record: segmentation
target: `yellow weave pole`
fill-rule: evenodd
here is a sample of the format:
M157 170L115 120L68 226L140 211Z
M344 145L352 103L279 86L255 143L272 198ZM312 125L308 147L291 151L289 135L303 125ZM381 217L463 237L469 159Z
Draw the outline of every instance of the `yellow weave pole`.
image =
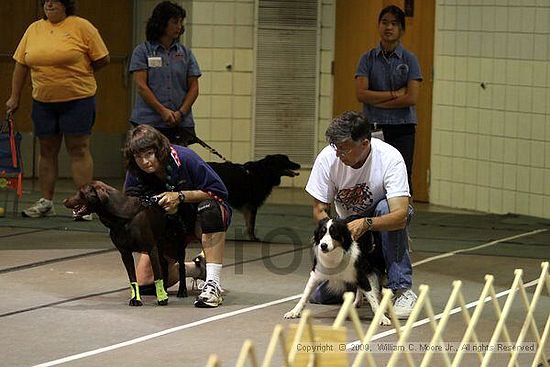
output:
M457 302L457 299L461 291L462 281L454 281L452 284L453 289L441 317L439 323L436 323L434 319L434 314L431 302L427 302L430 321L434 330L434 334L430 342L430 345L435 345L435 342L443 342L441 335L444 330L451 315L451 312ZM432 357L434 350L429 349L422 360L420 367L426 367L430 366ZM448 354L444 349L444 354L445 366L451 366L451 361Z
M288 351L286 347L286 343L283 331L284 329L281 324L277 324L275 327L267 349L266 354L262 363L262 367L270 367L272 362L273 356L276 350L277 345L279 342L281 348L284 361L283 367L289 367L290 365L288 358L289 358Z
M392 300L393 294L392 290L386 289L382 290L383 295L382 299L380 303L379 311L374 316L370 326L367 330L364 337L361 341L362 344L366 345L371 342L372 338L378 329L381 317L384 311L390 308ZM366 349L362 349L362 350L358 352L351 367L360 367L362 364L364 358L367 358L368 366L371 367L378 367L371 353L367 353ZM399 322L396 317L395 321L396 331L398 334L400 326Z
M549 367L548 358L544 354L544 347L546 343L549 338L550 332L550 313L546 322L545 327L542 334L540 342L538 343L538 347L532 365L534 367L540 362L538 366L542 365L545 367ZM547 292L550 296L550 281L549 262L541 262L542 271L541 278L545 278L543 282L546 286Z
M504 335L505 342L512 343L508 330L505 323L507 318L507 314L502 320L503 315L502 310L498 301L498 298L494 286L490 290L492 303L497 315L497 319L502 322L502 332ZM515 293L520 287L523 282L522 281L523 270L517 269L513 272L516 274L515 281L517 277L516 287L511 286L510 291L508 296L509 298L511 293L514 293L513 298L515 298ZM513 304L513 299L510 304L510 309ZM512 351L509 351L509 354L512 355Z
M211 354L208 359L207 363L207 367L220 367L219 361L217 355L215 354Z
M346 292L343 296L343 303L334 322L332 326L336 328L342 326L348 316L352 321L355 331L360 340L364 339L364 334L360 319L357 311L354 305L355 293L351 292Z
M487 274L485 277L485 284L475 309L471 318L470 317L462 294L459 294L459 298L465 322L467 327L460 344L459 349L453 360L452 367L459 367L463 356L465 352L465 345L471 341L473 336L475 342L479 343L475 329L480 318L485 305L485 301L492 287L495 278L491 275ZM484 355L478 351L476 353L481 364Z
M258 365L253 344L251 340L247 339L244 343L241 349L241 351L237 360L236 367L241 367L245 366L245 362L249 361L252 367L258 367Z
M537 285L530 303L529 302L528 297L523 282L520 283L519 291L524 305L527 309L527 314L524 323L515 343L518 346L522 344L528 329L530 328L533 336L534 336L539 347L542 351L542 356L544 360L548 360L544 354L544 345L540 344L541 339L533 316L545 283L548 271L548 262L541 264L542 270ZM516 361L519 353L519 349L513 351L511 358L508 364L508 367L515 365L517 365Z
M305 310L302 314L301 318L288 355L288 361L290 366L293 366L297 355L298 349L298 345L303 339L304 334L307 328L311 340L308 341L312 342L314 337L313 326L311 320L312 316L310 310ZM315 353L309 353L310 357L310 361L314 362L316 357L315 358Z
M505 326L505 322L508 316L514 300L516 291L522 275L523 271L519 269L514 270L515 276L503 309L500 313L500 307L496 307L499 319L497 325L489 343L490 348L486 352L480 367L488 367L492 356L494 347L499 338L502 331ZM498 302L494 301L498 304Z
M398 366L397 363L402 352L398 349L404 348L404 352L403 353L406 359L409 366L415 367L415 365L411 355L404 346L408 339L411 333L414 326L413 325L416 321L425 303L428 296L429 286L423 284L419 286L419 295L416 303L403 328L403 332L399 339L397 343L397 350L392 353L390 358L386 366L391 367ZM396 317L395 312L392 305L390 308L391 314L392 312L392 317Z
M543 349L547 339L549 338L550 330L550 316L549 314L541 339L541 343L538 348L533 361L531 367L534 367L544 365L542 366L547 367L549 366L548 362L546 358L542 358L543 353ZM541 364L538 364L540 360Z

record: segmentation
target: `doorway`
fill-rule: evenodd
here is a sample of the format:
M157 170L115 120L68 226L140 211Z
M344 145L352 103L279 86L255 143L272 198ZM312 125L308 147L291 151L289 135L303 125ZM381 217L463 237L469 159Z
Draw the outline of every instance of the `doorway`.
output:
M334 89L333 112L335 116L347 110L354 110L361 111L362 107L355 97L354 76L358 60L362 54L377 45L379 38L377 30L377 21L380 10L389 5L396 5L404 9L405 1L372 0L368 1L360 0L336 0L336 21L334 67ZM413 180L414 200L421 202L429 202L429 184L431 141L431 125L432 105L434 40L435 18L435 0L424 0L416 2L407 1L408 4L414 4L413 17L406 17L406 31L402 39L404 46L418 57L422 72L423 78L421 85L419 101L416 106L418 122L414 157Z

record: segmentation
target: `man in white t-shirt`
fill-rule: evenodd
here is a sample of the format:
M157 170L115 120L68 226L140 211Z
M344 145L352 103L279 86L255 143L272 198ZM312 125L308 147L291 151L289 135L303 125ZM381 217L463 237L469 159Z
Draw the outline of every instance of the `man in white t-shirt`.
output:
M394 308L399 318L408 318L417 298L412 289L412 266L409 258L406 227L413 208L409 206L409 190L406 167L400 152L390 145L376 138L371 138L370 126L362 114L351 110L333 119L325 134L329 145L320 152L316 159L305 190L314 198L313 211L314 220L317 222L329 216L331 204L335 207L337 216L341 218L356 217L347 224L355 240L368 231L372 231L376 244L382 248L388 276L387 287L394 292ZM324 283L312 295L311 301L317 303L333 303L341 300L341 295L331 294Z

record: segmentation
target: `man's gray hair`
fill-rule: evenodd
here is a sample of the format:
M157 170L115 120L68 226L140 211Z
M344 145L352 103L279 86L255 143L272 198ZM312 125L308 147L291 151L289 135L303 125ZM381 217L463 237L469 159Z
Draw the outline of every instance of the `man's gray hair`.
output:
M366 139L371 140L371 134L370 125L363 114L355 111L347 111L342 114L334 118L327 129L325 135L328 143L332 145L336 145L350 139L356 142Z

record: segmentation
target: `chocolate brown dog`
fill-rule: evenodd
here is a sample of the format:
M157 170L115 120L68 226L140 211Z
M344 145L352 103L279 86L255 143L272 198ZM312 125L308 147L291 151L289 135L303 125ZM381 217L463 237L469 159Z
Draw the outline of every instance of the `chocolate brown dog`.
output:
M167 226L168 219L163 209L156 204L155 200L145 201L135 197L131 197L100 181L94 181L81 187L74 196L64 200L64 205L73 210L76 215L84 215L92 213L96 213L103 224L110 229L110 236L113 243L120 253L130 281L132 296L129 302L129 306L138 306L142 305L132 252L146 252L150 258L155 281L157 301L159 305L168 305L168 295L164 287L163 279L167 279L167 263L165 256L173 258L179 262L179 274L180 280L177 297L187 297L184 262L185 256L185 247L182 233L174 233L173 228L179 226Z

